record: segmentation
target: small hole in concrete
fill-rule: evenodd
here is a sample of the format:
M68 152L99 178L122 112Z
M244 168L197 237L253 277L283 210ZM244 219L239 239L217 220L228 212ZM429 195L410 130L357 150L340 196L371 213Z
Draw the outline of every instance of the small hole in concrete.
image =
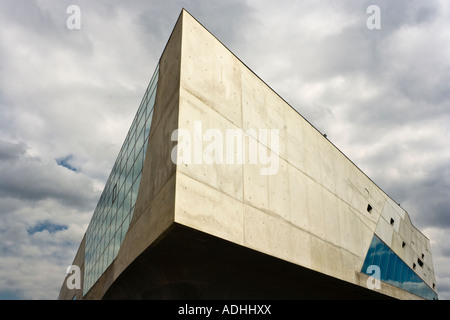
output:
M420 267L423 267L423 263L422 260L418 259L417 261Z

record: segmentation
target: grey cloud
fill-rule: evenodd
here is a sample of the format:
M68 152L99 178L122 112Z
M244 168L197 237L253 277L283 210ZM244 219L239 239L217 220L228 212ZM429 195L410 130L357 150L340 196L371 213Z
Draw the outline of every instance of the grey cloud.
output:
M17 159L23 155L26 151L26 145L23 143L12 143L7 141L1 140L0 141L0 162L5 161Z
M428 23L439 17L439 11L441 6L439 1L403 0L390 1L386 0L381 1L377 0L378 1L372 1L373 4L379 4L382 14L383 26L392 29L398 28L404 25L414 25Z
M96 193L94 191L90 180L80 174L71 172L65 168L58 166L55 161L48 163L38 158L22 154L13 160L0 162L0 196L35 201L51 198L55 199L67 205L79 208L91 208L95 200Z
M431 168L424 179L416 181L412 184L408 184L407 193L404 197L408 203L411 203L417 211L414 218L420 226L428 227L429 226L440 227L450 229L450 199L448 196L448 190L450 190L450 169L447 162Z

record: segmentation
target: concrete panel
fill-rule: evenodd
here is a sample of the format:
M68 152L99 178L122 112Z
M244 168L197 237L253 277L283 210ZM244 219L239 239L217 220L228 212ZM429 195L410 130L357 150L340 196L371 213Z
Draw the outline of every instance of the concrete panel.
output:
M208 186L180 172L177 172L176 202L175 215L175 222L179 223L224 239L240 244L244 243L243 203L227 195L222 192Z
M190 158L190 163L181 163L177 166L177 170L191 176L195 179L211 186L237 199L243 200L243 184L242 180L243 170L243 165L239 161L237 156L238 140L233 140L227 136L227 132L234 132L239 129L233 123L200 100L185 90L181 89L179 121L179 136L183 130L187 130L191 139L190 157L185 155L185 159ZM219 136L208 136L212 132L217 132L222 138L222 148L221 156L213 159L213 163L207 159L208 155L216 155L209 151L209 146L214 146L218 140ZM182 155L180 154L183 148L179 143L178 152L179 154L178 159L182 162ZM227 163L227 157L231 153L230 163ZM222 163L219 162L221 157Z
M343 160L340 156L336 148L323 137L319 139L317 146L318 150L318 154L320 166L320 175L321 173L320 181L322 185L332 193L336 193L336 184L335 177L336 179L335 171L335 167L337 167L336 161Z
M404 243L408 245L411 243L412 237L412 226L405 220L404 220L400 223L399 230L399 234L401 238L406 242Z
M395 211L397 214L397 215L401 217L401 219L405 219L406 211L402 208L390 198L387 198L386 200L391 206Z
M399 233L394 232L393 234L391 248L402 260L406 250L409 250L409 247L406 246L406 242L404 248L403 245L404 239L401 237Z
M243 175L244 183L244 202L250 204L255 207L264 210L268 210L269 205L268 186L268 176L260 174L260 167L253 164L245 163L243 167L244 169ZM249 138L245 140L252 139L253 138Z
M354 187L354 185L349 183L349 189L353 191L353 192L349 208L351 213L359 218L366 225L374 232L379 219L380 215L374 208L368 213L368 205L372 205L366 198L359 190Z
M311 231L310 228L310 218L308 212L308 204L309 198L308 194L307 181L308 177L299 170L293 166L288 166L289 190L289 217L286 217L291 223L300 228L307 231Z
M307 205L308 219L310 222L310 228L311 232L321 239L325 239L326 235L325 223L324 210L324 203L323 196L324 190L318 183L311 179L306 179L309 199Z
M290 212L290 198L291 196L289 186L289 164L283 159L279 157L279 163L278 172L273 175L267 175L267 182L268 204L268 210L277 215L289 221L291 215ZM252 186L247 186L250 188Z
M156 91L155 105L150 136L153 135L159 123L164 117L164 115L167 111L167 106L175 104L178 107L178 98L180 83L181 44L182 32L182 21L183 15L181 15L178 20L167 43L159 62L160 67L157 92ZM156 107L156 102L158 103L159 107Z
M310 242L311 236L308 232L302 231L278 216L257 209L249 205L245 205L245 245L250 248L269 254L305 267L312 267L312 252Z
M382 212L382 216L394 229L398 234L399 231L399 227L401 223L401 217L388 200L387 200Z
M243 116L243 126L245 129L254 128L270 128L285 129L286 121L286 111L291 108L269 87L258 77L248 69L242 69L242 94Z
M114 264L114 279L118 277L134 259L135 259L165 231L173 224L174 220L175 177L175 174L172 177L161 190L152 200L149 205L141 215L130 226L122 244Z
M368 193L368 201L371 206L372 206L373 210L373 211L371 215L373 217L373 221L377 221L383 209L385 203L388 198L388 196L376 185L375 184L370 182L366 185L365 189Z
M224 115L228 119L235 124L240 127L242 126L241 116L241 64L238 59L213 36L189 15L185 14L183 18L183 41L182 48L183 58L181 72L181 86L187 91L196 96L207 105Z
M286 143L280 147L280 153L283 158L296 168L301 169L305 168L304 160L302 155L304 147L308 143L304 139L303 131L306 130L304 126L310 126L305 119L302 118L294 109L290 108L286 108L285 121L285 125L281 131L280 129L280 139Z
M353 281L355 274L355 265L354 261L358 259L356 256L330 243L326 242L319 238L311 236L311 246L312 268L318 271L337 278L348 281ZM350 268L345 268L350 264L354 265Z
M313 127L304 125L302 128L302 132L303 142L301 155L302 157L301 164L303 164L303 167L299 167L300 170L317 182L321 182L321 168L319 158L320 160L319 152L317 146L324 138L320 133L316 131Z
M358 256L363 257L366 255L369 246L373 236L372 230L363 223L359 217L348 209L347 211L342 211L339 218L340 240L340 245L343 249L348 251Z
M335 195L326 190L323 193L323 207L324 227L325 241L332 243L337 246L341 246L341 241L345 239L348 235L347 233L352 226L350 225L343 225L339 223L342 218L342 216L348 214L343 210L339 210L339 200L335 196Z
M393 245L392 244L392 238L394 230L392 226L382 217L381 217L376 228L375 233L381 240L389 246Z

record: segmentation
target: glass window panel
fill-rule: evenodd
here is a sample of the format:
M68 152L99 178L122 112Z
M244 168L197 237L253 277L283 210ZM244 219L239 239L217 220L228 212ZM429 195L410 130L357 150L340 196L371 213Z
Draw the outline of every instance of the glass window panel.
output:
M132 135L130 142L130 145L133 149L134 147L134 146L136 142L136 137L138 133L136 130L138 129L136 128Z
M127 161L127 165L125 175L127 177L134 164L134 154L133 157L128 158Z
M147 90L144 94L144 97L142 99L137 112L138 118L145 117L145 113L146 109L145 104L146 106L145 100L146 102L148 94Z
M121 224L123 220L124 205L122 202L122 204L118 211L117 218L119 226Z
M136 147L138 151L144 144L145 140L145 130L143 127L142 129L139 133L138 138L137 136ZM137 152L136 153L137 155Z
M130 167L130 170L126 179L127 181L127 190L131 189L132 188L133 176L133 167Z
M125 170L122 170L119 176L118 183L118 187L123 190L123 186L125 179L126 175L125 174ZM126 161L124 161L124 166L126 165ZM119 204L121 203L120 201Z
M110 239L112 239L114 235L115 231L115 220L116 216L114 215L115 216L111 219L110 232Z
M150 98L150 100L148 104L148 108L150 109L150 113L147 114L147 119L148 120L152 121L151 120L153 116L153 106L155 102L155 95L152 95ZM150 124L149 124L147 120L147 124L149 127L150 129Z
M141 171L143 166L143 154L142 147L138 154L135 161L134 165L133 176L133 181L135 180Z
M369 266L373 264L373 259L374 259L376 243L377 243L375 236L372 240L368 250L368 252L365 259L362 270L366 273Z
M106 227L105 238L105 249L108 245L108 243L110 238L109 236L111 232L111 225L108 225L107 229Z
M121 232L120 231L120 227L115 234L114 239L114 258L117 257L118 252L120 247L120 236Z
M149 105L150 107L154 104L150 102L152 101L151 100L152 96L155 96L156 87L157 85L156 81L150 83L148 89L147 87L148 97L146 106L148 109Z
M150 112L145 124L145 137L147 138L149 135L152 121L153 115L153 110L152 108L151 112Z
M113 260L113 238L111 238L111 241L108 247L108 260L107 265L109 266Z
M142 169L141 171L137 177L135 181L135 187L134 191L136 192L136 195L140 186L140 182L142 177Z
M131 199L130 192L128 192L124 200L124 212L125 216L127 215L131 207Z
M101 274L103 274L103 273L106 268L107 264L107 260L106 247L105 248L105 249L102 254L102 257L101 262L102 260L101 267Z
M141 116L140 117L138 120L137 129L136 127L136 132L138 135L139 137L139 135L142 131L145 125L145 117Z
M111 218L111 206L109 206L108 213L107 211L105 222L104 222L106 226L107 228L109 224L110 224Z
M394 280L394 276L396 260L396 254L386 246L386 251L387 251L386 255L388 256L387 268L385 272L385 277L386 281L392 280L393 281Z
M127 217L127 227L128 227L131 221L132 217L132 213L131 211Z
M84 292L86 293L97 280L115 257L119 249L122 239L122 233L128 229L128 224L131 217L130 211L134 205L135 196L138 187L144 154L146 150L141 150L142 145L146 144L146 139L151 122L152 112L156 94L159 66L157 66L128 132L107 180L86 232L86 240L85 259L86 271L84 279ZM112 203L112 189L117 183L117 192Z
M372 264L381 267L380 264L382 249L383 245L381 243L377 242L376 245L373 260Z
M102 233L99 245L99 260L101 257L101 255L104 249L105 241L104 233Z
M395 266L394 270L394 274L393 279L399 283L401 283L401 274L403 262L402 261L399 257L396 256Z
M128 224L124 221L121 228L121 241L122 243L125 236L128 229Z
M363 265L362 272L367 274L367 268L370 264L371 260L375 266L378 260L381 271L381 280L387 282L400 288L427 299L437 299L437 294L408 266L385 244L381 241L378 237L374 236Z
M133 119L133 121L128 133L128 142L126 143L131 144L133 144L134 143L132 138L134 133L135 133L136 129L136 115Z

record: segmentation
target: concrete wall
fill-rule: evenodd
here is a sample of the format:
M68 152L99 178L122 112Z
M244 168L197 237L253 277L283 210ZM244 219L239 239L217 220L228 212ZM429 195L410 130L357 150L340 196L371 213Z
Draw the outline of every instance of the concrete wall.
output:
M415 270L418 275L429 286L434 289L435 285L435 276L429 239L416 229L411 222L408 213L391 199L387 198L379 222L374 233L393 250L411 269ZM424 264L421 267L419 260Z
M243 164L236 161L232 164L198 162L179 163L176 169L176 182L175 222L200 230L233 242L324 273L349 282L360 284L360 271L370 243L375 232L381 236L382 240L391 239L388 243L409 264L419 252L426 251L427 275L423 277L429 284L434 277L428 240L412 226L406 213L396 204L343 154L248 68L193 18L185 12L183 18L183 31L180 86L179 127L200 138L209 129L220 130L225 138L226 130L279 129L279 144L277 149L268 141L259 136L246 136L244 146L247 151L257 139L258 146L266 145L276 151L279 162L277 174L271 175L261 175L261 168L268 167L262 163L252 164L247 157ZM384 222L390 214L396 214L397 224L386 226ZM401 237L408 241L408 248L398 251L398 244ZM203 151L212 140L203 137ZM391 226L396 230L385 236L389 231ZM178 150L178 158L185 156ZM194 145L191 152L197 152ZM414 238L415 248L410 239Z

